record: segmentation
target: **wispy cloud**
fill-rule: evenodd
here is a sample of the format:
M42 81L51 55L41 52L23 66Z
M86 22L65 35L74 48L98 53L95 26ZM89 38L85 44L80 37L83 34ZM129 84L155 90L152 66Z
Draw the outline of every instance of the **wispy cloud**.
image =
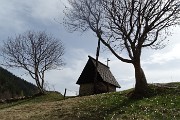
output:
M162 53L163 52L159 53L155 53L152 55L147 59L143 61L143 64L155 64L156 63L160 64L164 64L170 61L177 60L179 60L180 58L180 52L179 54L180 48L180 44L175 44L177 45L173 45L175 46L169 51Z

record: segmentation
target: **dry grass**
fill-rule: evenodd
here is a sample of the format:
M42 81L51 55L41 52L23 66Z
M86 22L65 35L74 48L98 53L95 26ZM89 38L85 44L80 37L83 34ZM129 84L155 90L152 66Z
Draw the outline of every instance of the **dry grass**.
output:
M44 116L46 114L50 113L52 109L56 109L56 105L55 102L43 102L45 103L41 103L35 104L36 103L26 104L15 106L8 108L7 108L0 110L0 113L1 119L8 120L16 119L20 120L18 119L25 120L32 118L30 117L39 116Z
M65 120L72 119L70 120L74 119L75 116L74 115L75 113L74 108L82 102L90 98L92 99L93 97L91 96L87 96L89 97L84 97L82 98L80 97L63 100L63 98L53 101L53 99L51 98L50 100L40 101L42 98L41 99L33 100L25 100L21 102L17 103L13 103L3 104L0 105L0 115L2 120L23 120L42 119L47 119L47 120L51 119L55 120L55 119L59 120L60 118ZM51 96L45 96L47 97L53 97Z
M59 109L58 103L64 101L59 101L63 99L61 95L57 93L49 93L46 95L44 95L36 98L25 100L20 101L11 103L1 104L0 107L0 114L1 118L0 119L5 120L27 120L31 119L35 117L35 118L40 117L40 118L46 115L46 114L50 114L53 110Z

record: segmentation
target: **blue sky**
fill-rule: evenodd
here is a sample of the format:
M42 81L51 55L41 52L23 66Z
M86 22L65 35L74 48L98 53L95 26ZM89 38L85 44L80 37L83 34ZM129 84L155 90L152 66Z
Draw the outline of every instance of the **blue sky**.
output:
M75 84L85 65L88 59L88 55L95 57L96 47L97 43L97 39L93 33L89 32L82 33L78 32L70 33L65 29L62 23L64 15L63 13L64 5L68 5L66 0L0 0L0 45L2 46L3 41L7 41L6 40L8 36L14 36L17 34L23 33L28 30L41 31L45 31L54 35L54 37L59 38L64 44L66 49L65 51L64 60L66 63L62 70L53 70L46 73L46 80L49 84L51 90L54 89L63 93L65 88L71 90L68 94L74 94L76 93L71 91L78 91L79 86ZM167 82L171 82L180 81L180 39L180 28L177 27L172 29L173 34L166 39L169 40L167 47L161 50L144 49L142 56L142 66L146 75L148 83ZM100 61L106 64L106 60L108 57L111 61L109 63L110 69L122 88L117 90L122 90L130 88L134 86L135 82L134 73L134 69L132 65L122 62L117 59L108 51L104 51L103 45L100 54ZM35 82L29 76L19 69L7 69L16 75L25 79L30 82ZM1 58L0 62L2 62Z

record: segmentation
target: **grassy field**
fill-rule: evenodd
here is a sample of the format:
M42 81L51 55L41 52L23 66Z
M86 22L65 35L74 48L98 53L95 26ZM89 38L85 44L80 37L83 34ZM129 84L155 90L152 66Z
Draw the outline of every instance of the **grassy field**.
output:
M62 95L57 93L52 92L45 95L34 98L29 99L11 103L0 104L0 120L42 120L40 119L47 120L119 120L123 119L131 120L135 119L142 120L180 120L180 83L170 83L163 87L156 87L152 85L150 87L150 97L137 100L133 100L128 98L128 93L132 90L128 90L120 92L111 93L95 95L82 97L69 98L64 100Z

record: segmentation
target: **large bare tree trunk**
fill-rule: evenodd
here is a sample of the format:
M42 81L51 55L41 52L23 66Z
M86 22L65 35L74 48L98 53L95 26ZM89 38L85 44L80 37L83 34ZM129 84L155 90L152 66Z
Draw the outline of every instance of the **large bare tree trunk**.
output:
M135 69L135 77L136 81L134 94L137 95L145 96L147 93L147 89L148 85L147 82L143 69L141 68L140 61L138 61L133 64Z

